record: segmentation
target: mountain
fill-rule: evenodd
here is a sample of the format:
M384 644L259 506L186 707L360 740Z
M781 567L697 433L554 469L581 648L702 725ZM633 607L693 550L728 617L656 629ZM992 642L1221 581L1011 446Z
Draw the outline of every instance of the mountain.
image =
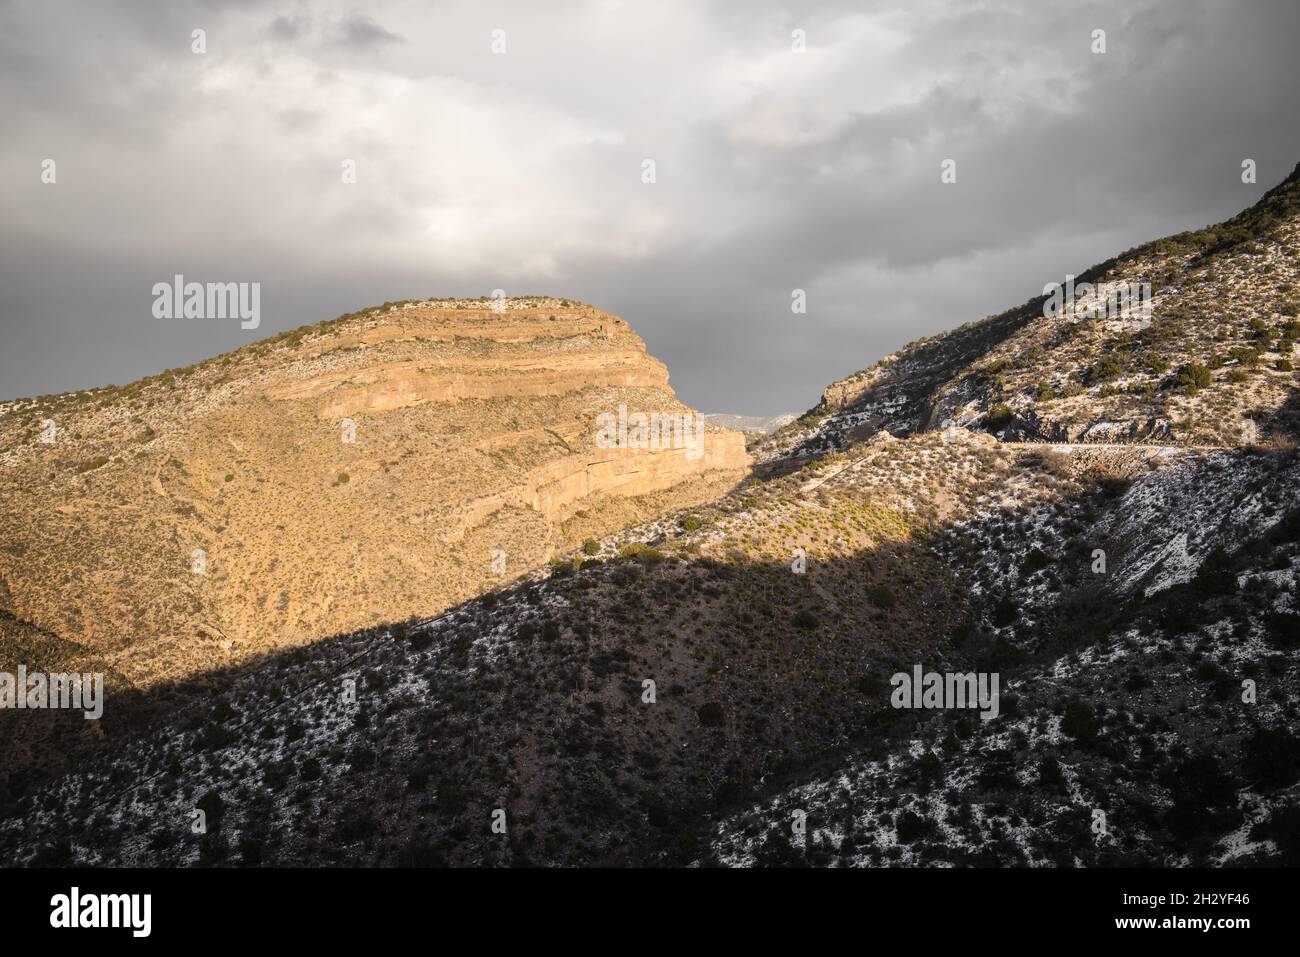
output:
M788 413L768 417L739 415L722 413L705 413L706 420L721 427L747 433L768 434L796 420L796 415Z
M1300 239L1300 166L1252 207L1227 222L1148 243L1083 271L1073 282L1098 287L1051 317L1043 314L1047 293L1008 311L917 342L825 388L820 405L762 455L789 451L800 441L803 456L840 448L884 428L898 435L957 426L987 429L1005 439L1063 442L1157 441L1181 445L1239 445L1273 433L1283 435L1296 429L1293 370L1300 365L1300 288L1295 280ZM1149 311L1087 316L1087 308L1105 299L1102 286L1149 288Z
M664 367L623 320L573 301L545 298L390 303L276 337L190 367L125 386L4 403L0 417L0 671L103 671L112 692L157 702L202 675L237 668L329 635L446 609L548 561L557 552L680 504L711 499L744 476L748 463L741 434L707 427L654 447L598 447L599 418L626 409L694 421L694 413L675 399ZM7 742L10 768L32 744L19 735ZM102 726L111 736L118 723L110 714Z
M1295 864L1300 858L1300 602L1300 458L1296 457L1296 374L1287 367L1300 249L1296 175L1228 224L1148 244L1078 277L1151 283L1151 316L1044 316L1042 299L917 344L828 388L818 407L752 446L757 465L746 481L559 553L551 564L438 613L319 640L228 675L206 677L212 695L77 764L74 773L11 780L0 850L23 863L162 864L1048 866ZM965 676L998 692L987 700L898 695L913 675ZM196 809L206 812L206 834L191 829Z

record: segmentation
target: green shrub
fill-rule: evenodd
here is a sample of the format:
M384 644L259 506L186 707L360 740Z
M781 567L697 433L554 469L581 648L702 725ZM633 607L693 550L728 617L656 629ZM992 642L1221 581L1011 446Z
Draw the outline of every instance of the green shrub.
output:
M993 406L985 415L983 424L987 430L995 430L1003 427L1011 422L1015 416L1014 411L1004 403L1000 403Z
M1124 370L1121 364L1112 357L1106 357L1092 364L1088 371L1088 381L1093 383L1104 382L1116 378L1122 374Z
M618 557L623 560L634 560L646 564L654 564L663 560L663 554L656 549L639 542L631 542L619 548Z
M703 525L702 520L696 516L692 515L688 515L682 519L682 527L687 532L695 531Z
M1203 365L1198 363L1189 363L1180 368L1175 380L1177 385L1190 395L1195 395L1200 389L1208 387L1212 381L1211 371Z

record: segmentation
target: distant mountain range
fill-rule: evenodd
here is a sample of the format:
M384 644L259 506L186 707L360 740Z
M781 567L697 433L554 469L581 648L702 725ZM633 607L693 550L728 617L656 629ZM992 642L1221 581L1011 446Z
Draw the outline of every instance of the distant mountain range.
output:
M738 415L722 413L707 413L703 416L708 421L723 428L750 433L769 434L794 421L799 417L795 414L789 413L769 417Z

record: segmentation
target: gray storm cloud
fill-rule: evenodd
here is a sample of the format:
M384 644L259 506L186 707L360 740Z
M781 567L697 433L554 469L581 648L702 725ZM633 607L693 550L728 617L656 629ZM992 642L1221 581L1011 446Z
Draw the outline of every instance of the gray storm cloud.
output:
M825 384L912 340L1021 302L1052 281L1147 239L1221 219L1252 202L1300 161L1298 113L1300 13L1292 2L1025 2L979 4L580 3L556 4L122 3L0 3L0 399L127 381L378 301L419 296L549 292L582 299L624 316L669 366L680 397L707 410L765 414L808 408ZM155 319L150 288L178 273L205 282L261 282L261 328ZM790 313L793 288L808 290L808 314ZM1244 157L1258 162L1258 184L1239 181ZM940 162L957 161L957 183L940 183ZM1106 30L1107 53L1090 52L1092 30ZM56 161L56 183L41 182L44 160ZM642 183L643 160L654 159L656 182ZM206 53L192 52L195 29L205 31ZM794 52L792 33L803 30L807 49Z

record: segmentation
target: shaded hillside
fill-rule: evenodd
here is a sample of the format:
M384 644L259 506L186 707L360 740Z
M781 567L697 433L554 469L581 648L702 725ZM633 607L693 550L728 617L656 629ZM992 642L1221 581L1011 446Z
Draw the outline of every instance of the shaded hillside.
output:
M1199 854L1227 852L1236 832L1286 814L1287 765L1256 786L1243 747L1294 747L1296 659L1285 624L1294 613L1296 465L1291 456L1015 449L966 432L866 443L792 476L739 489L712 505L595 543L525 583L465 604L434 620L369 631L306 648L242 675L222 696L54 784L15 795L15 819L0 830L8 854L91 863L447 863L451 864L765 862L1118 862L1126 852L1161 863L1179 863L1180 818L1169 818L1169 777L1209 744L1227 757L1222 779L1254 788L1250 814L1225 814L1197 834ZM1006 683L1002 718L986 726L969 715L946 714L927 723L890 707L887 675L913 666L1000 669ZM1043 830L1061 814L1086 817L1100 785L1124 845L1078 845L1076 832ZM1270 567L1269 584L1203 585L1219 566L1215 540L1233 549L1232 568ZM1099 716L1083 751L1060 728L1061 707L1080 699ZM1199 507L1220 524L1171 551L1167 507L1199 523ZM808 813L814 837L797 855L784 838L792 800ZM811 783L788 793L783 782L852 780L868 760L890 769L847 789ZM1243 674L1259 678L1260 706L1228 708ZM188 830L194 808L221 808L219 829L199 837ZM846 846L835 822L871 810ZM1061 767L1061 788L1053 771L1041 792L1024 785L1043 766ZM1262 837L1249 847L1251 859L1275 859L1279 846ZM969 824L949 835L938 795ZM909 812L922 818L917 841L892 823ZM918 734L942 745L915 770ZM1092 547L1110 551L1107 575L1092 573ZM1182 590L1190 587L1212 604L1192 612ZM509 822L504 837L489 827L498 807ZM1209 472L1236 476L1230 484L1205 482ZM774 790L776 803L739 811ZM800 547L807 561L802 575L791 566ZM354 680L356 704L340 699ZM1220 648L1223 627L1237 636Z

